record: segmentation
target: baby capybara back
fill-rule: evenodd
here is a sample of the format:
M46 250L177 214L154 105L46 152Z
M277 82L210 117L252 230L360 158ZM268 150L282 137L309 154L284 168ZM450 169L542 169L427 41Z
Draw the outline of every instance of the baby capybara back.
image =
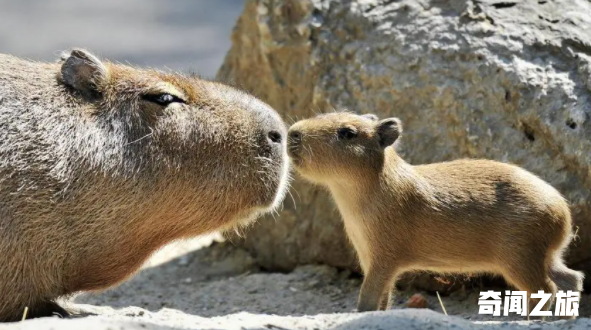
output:
M327 187L331 192L343 217L346 231L358 254L365 277L358 303L358 310L364 311L387 308L396 279L402 272L420 270L447 273L489 273L501 275L513 286L530 294L543 290L548 293L555 293L557 289L564 290L581 291L583 274L566 267L563 262L563 255L572 238L571 217L567 202L555 189L534 175L516 166L488 160L461 160L416 166L405 163L392 146L403 130L398 118L379 120L373 115L360 116L348 113L331 113L298 122L289 129L288 152L298 172L310 181Z

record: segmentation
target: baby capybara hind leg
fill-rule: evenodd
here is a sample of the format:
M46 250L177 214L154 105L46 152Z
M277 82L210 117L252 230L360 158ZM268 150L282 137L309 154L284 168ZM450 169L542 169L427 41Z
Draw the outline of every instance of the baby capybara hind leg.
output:
M573 270L569 268L560 260L555 260L550 267L549 272L549 276L556 285L558 289L566 292L570 290L574 292L580 292L583 290L583 286L584 274L581 272Z
M569 290L571 291L581 293L583 288L584 273L570 269L562 262L562 260L557 258L549 268L549 275L550 279L556 283L557 289L562 291L566 294ZM574 316L570 317L564 317L566 318L575 318Z
M556 284L549 278L544 266L540 264L532 264L530 259L529 263L525 262L520 264L515 264L507 268L504 275L506 281L518 290L527 292L527 297L530 298L528 302L528 315L537 306L541 299L531 299L531 293L538 293L541 289L545 293L552 293L552 298L540 309L543 311L549 311L557 290Z

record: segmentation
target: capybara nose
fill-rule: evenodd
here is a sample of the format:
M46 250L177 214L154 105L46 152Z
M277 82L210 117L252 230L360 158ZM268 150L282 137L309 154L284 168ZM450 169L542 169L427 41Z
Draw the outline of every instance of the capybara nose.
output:
M282 136L280 132L276 130L271 130L268 134L268 139L272 142L270 143L274 143L278 144L282 142Z
M259 101L255 102L251 101L248 105L248 108L255 113L259 127L259 143L261 143L261 147L270 147L276 154L278 156L282 155L285 148L285 144L287 133L287 128L278 113L267 105Z
M302 136L301 132L296 130L293 130L289 132L289 143L290 145L299 144L301 141Z

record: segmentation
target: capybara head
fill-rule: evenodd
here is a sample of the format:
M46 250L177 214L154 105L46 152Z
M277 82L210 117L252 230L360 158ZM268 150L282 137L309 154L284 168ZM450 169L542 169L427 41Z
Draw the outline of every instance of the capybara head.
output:
M29 317L49 316L56 312L64 316L68 312L55 303L56 298L77 292L102 290L123 281L134 273L154 251L172 241L244 225L261 213L273 210L282 200L286 190L288 171L286 147L287 128L275 111L254 97L230 87L193 76L132 67L101 60L84 50L74 50L65 54L59 63L38 63L0 54L0 265L0 322L21 319L24 308L28 308Z
M367 175L369 169L374 168L378 169L383 166L384 150L397 140L402 131L401 121L397 118L389 118L380 120L373 114L359 115L341 112L324 114L313 118L300 121L291 126L288 133L288 153L295 167L304 177L316 182L323 183L344 176Z
M259 213L277 206L284 198L288 168L286 150L286 127L277 113L266 104L252 96L222 84L203 80L197 77L162 72L149 69L140 69L101 60L84 50L75 50L63 56L58 81L71 90L71 101L82 109L90 130L72 139L78 146L74 149L84 153L81 159L106 175L115 175L138 178L142 176L154 186L153 193L166 195L153 200L164 208L169 208L171 218L198 218L205 222L200 229L217 229L224 224L230 226L253 218Z

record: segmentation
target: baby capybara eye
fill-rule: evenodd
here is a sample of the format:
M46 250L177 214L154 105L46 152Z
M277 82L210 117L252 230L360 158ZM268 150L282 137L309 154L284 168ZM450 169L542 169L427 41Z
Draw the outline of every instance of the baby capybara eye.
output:
M344 128L339 128L337 132L338 136L339 139L343 139L348 140L355 138L357 136L357 132L353 129L348 127L342 127Z

